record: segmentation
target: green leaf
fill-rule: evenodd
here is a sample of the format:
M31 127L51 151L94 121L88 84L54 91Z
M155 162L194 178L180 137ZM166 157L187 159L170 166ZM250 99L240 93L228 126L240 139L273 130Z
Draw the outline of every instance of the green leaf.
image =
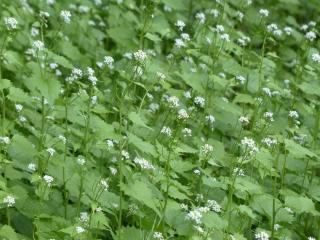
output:
M133 144L135 146L141 151L148 154L152 155L153 157L157 157L158 155L156 150L154 146L150 143L142 140L142 139L131 133L128 134L129 143Z
M136 181L132 182L127 184L129 185L122 185L122 187L121 187L125 194L140 201L141 203L152 209L160 216L161 216L159 209L158 210L159 206L156 196L157 197L154 193L152 188L149 186L151 185L141 181Z
M10 80L6 79L0 79L0 90L1 90L11 87L11 85L12 85Z
M285 144L286 148L294 157L301 158L308 156L311 157L319 157L314 153L312 152L308 149L296 143L292 140L288 139L285 139Z
M2 238L0 239L7 240L19 240L19 239L16 233L12 227L7 225L3 225L0 230L0 235Z
M300 196L286 196L285 199L285 204L293 210L298 213L304 213L302 212L310 213L314 215L319 215L319 212L316 211L315 206L312 200L306 197Z
M128 116L129 119L136 125L142 127L148 128L149 130L153 130L153 129L146 125L145 120L143 120L139 114L135 112L130 112Z

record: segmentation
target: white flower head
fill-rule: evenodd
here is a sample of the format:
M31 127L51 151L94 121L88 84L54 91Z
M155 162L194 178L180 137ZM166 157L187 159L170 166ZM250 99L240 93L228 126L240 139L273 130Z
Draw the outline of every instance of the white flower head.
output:
M16 104L15 107L17 112L21 112L23 108L23 105L19 104Z
M103 179L99 181L101 182L100 183L102 187L104 190L105 191L107 191L109 187L109 185L107 181L108 180Z
M316 63L320 63L320 54L318 53L313 53L311 57L312 61Z
M7 196L3 199L3 203L7 205L7 207L12 207L15 203L15 198L13 196L9 195Z
M143 62L147 59L148 55L142 50L138 50L138 51L133 53L133 55L135 59L136 60L140 62Z
M217 201L213 200L208 200L207 203L207 207L208 207L213 211L218 213L221 212L221 207L218 203Z
M28 166L28 170L32 172L36 171L37 167L36 164L32 163L29 163Z
M11 143L11 141L9 137L3 136L5 137L0 136L0 143L2 143L7 144L7 145Z
M79 220L82 222L88 222L89 220L89 216L87 212L80 212L80 215Z
M273 112L265 112L263 115L265 119L271 122L273 122L274 121L273 116Z
M60 15L64 22L68 24L71 22L71 12L67 10L62 10L60 13Z
M204 13L202 12L200 12L196 14L195 18L198 19L200 24L204 24L206 17Z
M197 96L196 98L195 96L194 102L196 105L202 108L204 107L205 103L205 99L203 97L199 96Z
M310 42L313 42L316 38L316 33L312 31L310 31L306 33L305 36Z
M52 148L49 148L45 151L47 151L50 157L51 157L55 154L56 150Z
M161 133L168 136L169 137L171 137L172 133L172 131L170 127L165 126L161 129Z
M183 130L182 128L182 133L184 137L191 137L192 135L192 130L188 128L184 128Z
M78 225L75 229L75 230L77 234L80 234L86 231L85 230L83 227L79 226Z
M255 234L255 239L258 240L269 240L269 236L268 233L264 231L261 231Z
M164 238L161 232L154 232L153 237L155 239L160 240L164 240Z
M213 146L209 144L204 144L206 145L201 146L200 151L202 154L207 155L213 152Z
M81 156L77 158L77 163L81 166L83 166L86 162L86 160L82 157Z
M290 118L297 119L299 118L299 115L297 111L293 110L289 111L289 114L288 115Z
M43 179L46 183L48 186L49 187L51 187L52 183L53 183L54 179L52 176L48 175L44 175L43 178Z
M247 117L243 116L242 115L239 119L239 122L244 125L248 125L249 123L249 119Z
M184 41L182 39L178 38L176 39L175 40L175 45L177 48L181 48L186 46Z
M143 158L135 157L135 159L133 160L135 164L139 166L143 169L150 170L154 170L155 168L154 166L145 159Z
M167 101L169 105L171 108L175 108L179 107L180 103L179 102L179 98L175 96L171 96L167 98Z
M180 109L178 112L178 119L180 119L185 120L189 118L189 115L185 109Z
M269 15L269 11L266 9L261 9L260 8L259 13L262 17L268 17Z
M15 18L11 17L5 17L4 20L7 30L9 30L9 31L17 29L18 22Z
M34 41L32 47L33 45L33 48L37 51L43 51L45 47L43 42L39 40L35 40L37 41Z
M185 27L185 23L181 20L177 20L175 24L175 26L177 26L179 30L179 31L183 31L184 27Z

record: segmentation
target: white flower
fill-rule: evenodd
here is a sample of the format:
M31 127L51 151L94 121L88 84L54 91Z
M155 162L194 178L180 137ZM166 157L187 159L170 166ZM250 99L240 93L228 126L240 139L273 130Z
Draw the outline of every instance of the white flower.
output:
M218 213L221 212L221 206L214 200L208 200L207 203L207 207L208 207L213 211Z
M258 152L259 150L256 145L254 140L251 138L244 137L241 141L241 144L246 148L244 149L248 149L249 150L249 154L251 155Z
M29 163L28 166L28 170L30 170L32 172L36 171L37 167L36 164L32 163Z
M11 142L9 137L3 136L5 137L0 136L0 143L9 144L11 143L9 142Z
M229 34L225 33L221 35L220 38L222 40L226 42L230 42L230 39Z
M190 37L188 33L181 33L181 35L180 35L183 40L186 41L190 41Z
M162 81L164 81L166 79L166 75L165 74L161 72L157 72L156 74L158 78Z
M142 62L146 60L147 58L147 54L142 50L138 50L137 52L133 53L133 55L135 59L136 60L140 62Z
M168 102L170 107L172 108L176 108L179 107L180 103L179 105L179 98L175 96L171 96L167 98L167 102Z
M202 107L203 108L205 104L205 99L203 97L199 96L197 96L196 98L195 96L194 103L200 107Z
M47 0L47 4L50 5L51 5L55 4L55 0Z
M39 29L34 27L32 27L30 33L31 31L31 36L33 36L34 37L39 35Z
M187 215L186 214L186 219L194 221L197 224L201 224L202 212L197 209L189 211Z
M242 12L238 11L236 13L236 17L238 18L240 22L242 22L244 15Z
M33 42L33 47L36 51L40 51L44 50L44 43L42 41L38 40Z
M241 75L237 75L239 76L236 76L236 80L237 80L241 83L239 84L244 84L246 80L246 78Z
M163 240L164 240L164 238L161 232L154 232L153 237L154 239Z
M184 120L189 118L189 115L185 109L180 109L178 112L178 119L180 119Z
M80 234L86 231L85 230L83 227L79 226L78 225L75 229L75 230L77 234Z
M71 22L71 15L70 11L66 10L62 10L60 13L60 15L64 22L68 24Z
M151 103L149 106L149 111L154 113L155 112L158 110L159 110L159 104L155 103Z
M260 8L259 13L262 17L268 17L269 15L269 11L266 9L261 9Z
M205 117L205 120L211 124L214 124L215 122L215 117L211 115L209 115Z
M308 31L310 32L307 32L305 36L308 40L312 42L313 41L316 39L316 33L312 31Z
M17 112L21 112L23 108L23 105L19 104L16 104L15 107Z
M263 90L262 91L267 95L270 97L272 96L272 93L270 89L266 87L265 87L261 89Z
M204 144L206 145L201 146L200 150L202 154L207 155L212 152L213 152L213 146L209 144Z
M317 239L311 236L310 237L309 235L308 240L315 240Z
M261 141L261 142L269 147L271 147L277 144L277 140L269 137L265 137L267 138L263 138Z
M113 141L108 139L109 140L106 140L107 147L110 149L114 147L114 142Z
M53 156L56 151L54 150L56 149L50 148L49 148L46 150L51 157Z
M91 99L91 104L93 105L97 104L98 97L96 96L92 96Z
M17 29L17 26L18 22L15 18L11 17L5 17L4 20L6 26L8 31L12 30Z
M122 149L121 154L124 160L125 159L129 159L130 157L129 153L127 151L123 150Z
M185 91L183 94L185 98L190 99L192 97L190 91Z
M196 14L195 18L198 19L200 24L203 24L205 21L206 17L204 13L200 12Z
M175 24L175 26L177 26L180 31L183 31L184 26L185 28L185 23L181 20L177 20Z
M7 205L7 207L12 207L15 203L15 198L13 196L9 195L7 196L3 199L3 203Z
M23 123L27 121L27 119L23 116L19 116L19 121Z
M275 121L274 120L273 117L273 113L271 112L265 112L263 115L265 119L271 122Z
M183 40L179 38L175 39L175 46L178 48L185 47L185 44Z
M40 11L39 16L42 18L49 18L50 16L50 14L49 13L44 11Z
M66 144L66 139L63 135L59 135L58 138L60 140L65 144Z
M297 111L292 110L290 111L289 112L288 116L292 118L297 119L299 118L299 115Z
M171 137L172 133L172 131L169 127L165 126L161 129L161 133L168 136L169 137Z
M285 26L284 31L287 35L291 35L293 31L294 30L290 27L286 27Z
M78 8L79 12L82 13L86 13L90 10L88 6L82 5L81 4Z
M313 53L311 59L312 57L312 61L314 61L316 63L320 63L320 54L316 53Z
M235 167L233 171L234 175L239 176L245 176L245 173L243 169L236 167L236 169Z
M220 14L218 10L216 9L210 9L209 13L215 18L217 18L219 15Z
M198 169L194 169L193 173L199 176L201 175L201 171Z
M82 166L86 163L86 160L82 157L78 157L77 159L77 163Z
M110 171L112 175L116 175L118 171L117 169L113 167L109 167Z
M44 174L43 179L47 184L49 188L50 187L52 183L54 180L55 179L51 176L49 175L45 175Z
M243 36L237 40L238 44L243 47L247 46L251 41L250 37L244 36Z
M153 165L146 160L147 159L135 157L134 162L134 163L138 165L143 169L153 170L155 169Z
M101 186L103 187L104 191L107 191L109 187L109 185L107 181L103 179L100 181Z
M249 119L247 117L243 116L242 115L239 119L240 123L243 123L241 124L245 125L249 124Z
M82 222L88 222L89 221L89 217L87 212L80 212L80 216L79 220Z
M113 57L109 56L105 56L104 59L104 64L105 64L111 69L113 69L113 65L114 61Z
M56 63L50 63L49 66L51 69L56 69L58 66L58 64Z
M264 232L265 231L260 231L260 232L255 234L255 239L260 240L269 240L269 236L268 233Z
M182 131L184 137L188 137L192 136L192 130L188 128L184 128Z

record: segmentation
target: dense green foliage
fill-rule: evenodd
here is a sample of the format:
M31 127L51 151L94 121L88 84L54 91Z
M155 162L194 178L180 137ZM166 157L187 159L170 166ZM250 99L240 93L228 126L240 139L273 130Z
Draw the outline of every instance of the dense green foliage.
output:
M0 238L12 240L108 239L127 240L175 239L210 240L277 239L281 240L302 239L315 240L320 234L320 154L319 144L320 99L320 43L319 38L320 0L75 0L71 1L45 0L0 0L0 92L0 150Z

